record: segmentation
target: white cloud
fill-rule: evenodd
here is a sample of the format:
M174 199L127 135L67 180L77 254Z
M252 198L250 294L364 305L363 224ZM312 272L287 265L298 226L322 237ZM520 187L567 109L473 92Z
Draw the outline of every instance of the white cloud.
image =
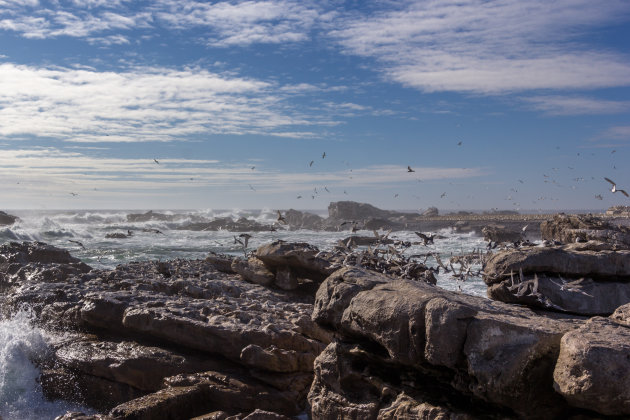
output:
M605 114L611 114L622 113L630 111L630 102L626 101L616 101L576 96L539 96L535 97L524 98L524 101L530 104L535 109L553 115L582 115Z
M376 58L381 63L382 69L392 80L426 91L459 91L489 94L536 89L553 89L594 88L630 85L630 57L612 52L604 52L578 42L587 29L623 21L630 12L630 3L619 0L608 1L604 4L585 0L534 1L506 0L489 1L477 0L450 0L446 1L406 1L395 11L384 11L367 16L351 16L335 23L342 28L331 32L347 53Z
M33 136L49 137L78 142L107 142L170 141L197 134L255 134L302 137L310 136L309 131L296 130L297 126L331 125L335 122L304 115L288 104L287 99L273 84L258 80L225 76L198 69L138 68L121 73L92 71L88 69L48 68L22 66L6 63L0 65L0 137Z
M282 0L223 2L210 3L187 0L159 0L155 9L155 14L158 19L173 27L182 29L192 27L207 27L210 31L208 43L215 46L248 45L255 43L274 43L297 42L307 39L309 30L313 27L318 18L319 14L318 8L305 2Z

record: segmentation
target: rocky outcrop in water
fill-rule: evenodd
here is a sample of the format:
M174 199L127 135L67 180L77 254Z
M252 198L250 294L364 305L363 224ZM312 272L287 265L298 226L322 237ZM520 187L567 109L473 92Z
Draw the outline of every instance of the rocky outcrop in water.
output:
M522 418L588 419L630 416L630 359L630 303L620 307L609 317L583 317L504 303L447 291L411 274L409 262L395 253L400 244L377 246L382 253L341 247L323 252L307 244L276 242L261 247L246 260L213 254L206 259L127 263L112 270L92 270L62 250L39 243L11 243L0 248L0 271L9 281L0 296L5 316L28 303L43 326L61 333L55 336L50 357L43 363L40 381L48 398L65 398L89 404L113 419L201 418L282 419L307 412L315 419L344 418L379 419L419 418L486 419ZM526 265L536 274L561 269L582 273L597 270L610 277L625 276L630 267L614 264L628 260L624 252L589 243L510 254L499 254L486 268L493 279L504 280L504 273ZM237 271L239 264L265 269L270 282L257 282ZM81 418L79 414L68 414L64 418Z
M3 211L0 211L0 226L4 225L5 226L14 224L17 219L18 221L18 217L10 215Z
M586 243L576 243L562 246L528 247L500 251L490 257L483 268L485 281L488 286L488 296L496 300L511 303L518 303L540 308L590 316L595 315L610 315L620 306L630 302L630 250L614 250L612 245L593 241Z

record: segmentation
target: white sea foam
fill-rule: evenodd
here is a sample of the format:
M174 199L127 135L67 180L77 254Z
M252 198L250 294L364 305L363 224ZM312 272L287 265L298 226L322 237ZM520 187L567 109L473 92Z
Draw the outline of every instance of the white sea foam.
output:
M22 310L9 319L0 321L0 417L4 420L31 420L52 419L71 410L87 412L87 410L67 402L61 401L49 401L44 398L41 387L37 380L40 372L36 365L37 361L41 361L50 350L46 342L46 333L40 329L32 325L32 313L27 310Z

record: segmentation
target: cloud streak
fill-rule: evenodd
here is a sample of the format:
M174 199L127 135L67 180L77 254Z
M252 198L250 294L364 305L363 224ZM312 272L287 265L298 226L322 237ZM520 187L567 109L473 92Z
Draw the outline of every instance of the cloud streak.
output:
M351 16L331 34L340 44L346 53L375 58L381 63L383 72L392 80L427 92L448 91L494 94L535 89L591 89L605 87L630 85L630 57L616 53L600 51L579 40L583 30L618 22L630 14L630 4L622 1L607 2L605 6L584 0L536 1L499 0L490 2L479 0L406 2L396 11L387 10L367 16Z
M198 134L254 134L312 138L313 132L300 130L305 126L334 125L332 121L303 115L289 104L287 95L280 93L275 84L253 79L214 74L202 69L139 68L120 73L64 68L47 68L0 63L0 138L15 138L21 136L52 137L75 142L108 142L171 141Z

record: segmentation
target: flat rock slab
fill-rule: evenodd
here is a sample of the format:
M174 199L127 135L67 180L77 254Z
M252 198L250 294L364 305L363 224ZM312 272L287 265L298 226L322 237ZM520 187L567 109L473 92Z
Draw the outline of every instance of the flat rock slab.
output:
M543 273L557 273L567 277L590 277L597 279L613 280L630 282L630 250L624 250L617 251L607 250L590 251L578 244L566 246L556 247L532 247L513 249L498 252L490 257L484 267L484 281L489 285L496 283L513 276L518 276L521 270L524 274Z
M597 411L605 415L630 416L630 328L618 324L609 319L597 317L588 321L580 328L568 333L562 338L559 357L554 373L555 388L571 405Z

